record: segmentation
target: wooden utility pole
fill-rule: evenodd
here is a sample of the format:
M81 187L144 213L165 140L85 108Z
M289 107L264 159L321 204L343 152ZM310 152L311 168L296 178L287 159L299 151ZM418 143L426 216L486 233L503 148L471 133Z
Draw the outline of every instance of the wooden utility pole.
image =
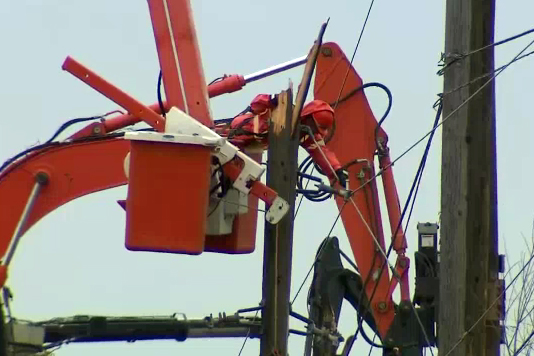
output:
M269 141L267 175L267 185L276 191L280 197L284 199L291 205L287 214L277 225L265 224L264 241L263 294L264 307L262 311L263 333L260 347L262 356L287 355L287 346L289 327L290 290L294 216L298 155L299 135L291 135L292 128L291 121L293 108L292 99L292 89L290 88L278 95L278 106L273 110L269 132Z
M493 80L447 120L443 126L442 163L441 232L439 329L439 355L498 356L500 335L498 315L493 309L478 321L497 296L498 272L496 153L495 110L495 88ZM493 47L468 55L472 51L494 43L495 0L447 0L446 19L443 118L447 117L482 86L487 80L480 80L448 94L452 90L462 86L479 76L494 71L494 51Z

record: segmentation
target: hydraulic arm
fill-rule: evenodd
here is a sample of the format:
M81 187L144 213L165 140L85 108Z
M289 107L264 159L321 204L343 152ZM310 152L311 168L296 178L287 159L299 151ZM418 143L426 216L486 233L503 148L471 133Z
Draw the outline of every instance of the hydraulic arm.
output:
M266 203L268 223L276 224L289 210L288 204L260 180L264 171L257 154L246 154L216 132L209 106L209 98L241 89L245 84L306 62L306 56L247 76L224 76L206 87L189 1L148 0L163 82L167 101L146 106L70 57L65 60L62 68L125 109L129 113L90 124L63 142L51 142L26 152L25 156L11 163L0 172L0 200L10 203L0 205L0 252L4 257L0 266L0 287L5 284L8 266L20 238L30 227L51 211L78 197L128 183L128 197L123 203L127 216L127 247L131 249L198 254L204 251L247 253L254 251L254 244L240 245L238 235L254 239L257 220L257 199ZM336 201L357 265L358 273L350 273L342 269L334 256L329 259L337 271L335 278L345 288L327 296L330 309L312 309L312 319L328 329L327 339L333 341L342 298L346 297L363 314L362 318L389 348L403 340L402 323L420 316L412 307L408 279L410 260L406 255L407 243L401 224L400 207L387 145L388 137L375 118L363 91L367 87L336 43L326 43L321 46L317 61L314 90L315 98L330 104L335 110L334 128L325 140L328 150L333 152L348 175L348 191L335 186L329 191L336 193ZM189 209L181 209L180 214L198 213L178 247L163 246L176 234L173 202L180 199L177 190L189 196L200 196ZM232 214L239 217L224 226L218 226L207 232L206 227L223 198L217 200L213 210L208 211L217 189L230 189L237 206ZM379 175L382 181L392 236L390 248L385 243L376 179ZM62 336L54 323L47 323L45 329L51 339L84 333L93 324L62 321L69 332ZM151 132L117 132L140 121L149 124ZM185 337L186 325L167 320L180 338ZM174 163L191 164L197 174L183 178L183 167ZM160 181L165 180L165 190L150 177L155 164ZM109 335L95 333L93 337L130 337L125 333L111 331ZM330 288L326 277L317 274L315 282ZM397 285L400 289L400 304L394 303L392 296ZM393 249L398 256L393 266L387 259ZM109 330L124 320L106 320ZM149 246L159 235L162 246ZM139 219L150 217L146 225L138 225ZM407 312L409 319L399 317L401 311ZM226 241L235 241L235 246L225 246ZM379 159L379 169L375 170L375 158ZM323 293L320 288L311 296ZM156 329L144 330L151 335ZM323 247L332 247L328 240ZM210 232L217 238L209 240ZM234 325L242 327L238 319ZM340 83L345 83L340 94Z
M427 263L422 263L418 266L416 276L416 294L425 294L424 298L419 298L418 307L403 308L395 303L395 317L386 337L373 337L365 330L372 330L373 334L378 334L378 326L369 308L369 302L364 289L364 278L358 271L344 268L341 259L338 238L329 236L322 244L318 253L320 257L314 267L314 275L310 290L308 301L311 319L317 328L327 330L331 333L336 333L343 301L347 300L357 312L358 316L354 324L355 334L347 338L341 354L345 356L349 354L356 338L361 335L367 343L383 350L383 356L401 355L406 356L423 356L423 348L436 345L436 334L435 325L437 308L437 291L430 289L437 279L435 273L431 280L427 276L437 269L437 262L432 260L430 254ZM326 337L312 337L310 334L307 338L308 352L304 356L309 356L313 350L314 355L331 356L336 355L337 345L331 342ZM436 255L436 246L420 245L416 256L424 252ZM436 225L427 223L420 227L420 233L428 235L427 231Z
M409 290L407 281L409 261L405 255L406 243L402 228L398 228L400 216L399 206L387 149L387 137L381 128L377 129L377 123L362 90L356 91L363 83L337 45L329 43L322 45L318 60L315 84L315 97L332 104L335 109L335 130L327 145L336 155L349 174L349 188L356 191L349 198L340 196L336 199L349 240L364 283L365 294L370 301L370 310L380 335L385 338L393 322L395 314L394 304L391 297L395 286L400 283L402 301L409 300ZM147 107L133 100L126 94L119 91L119 101L114 91L118 90L72 59L67 59L63 67L111 98L137 116L124 115L109 119L83 129L64 142L51 144L33 152L13 163L0 173L0 200L13 202L9 206L3 205L0 212L0 251L4 256L15 235L21 234L49 212L73 199L90 193L128 183L123 164L130 148L129 140L124 140L123 133L114 134L113 131L134 123L140 118L154 127L157 131L165 129L165 119L157 113L159 106ZM384 256L388 251L384 242L375 176L373 161L378 152L394 242L392 247L399 255L396 265L391 267ZM48 177L24 222L14 235L15 228L20 221L37 179L44 175ZM270 204L274 203L277 194L256 183L250 185L243 181L243 187ZM233 182L238 181L243 165L230 158L225 166L225 173ZM350 68L345 87L340 102L336 105L339 86L348 68Z
M409 259L405 255L407 244L400 222L400 208L387 146L387 136L376 120L363 91L364 85L361 79L339 47L333 43L326 43L322 47L318 58L314 90L315 98L328 102L335 108L336 126L327 145L336 155L349 176L349 186L354 194L349 198L335 197L341 216L356 262L363 277L365 294L370 301L370 308L380 336L385 338L394 320L395 312L392 296L395 285L400 284L401 300L408 303L410 299L408 277ZM380 174L382 179L392 235L392 247L398 255L396 265L392 266L385 257L390 251L385 245L376 178ZM380 171L375 171L375 155L379 157ZM345 83L343 91L339 94L339 85Z

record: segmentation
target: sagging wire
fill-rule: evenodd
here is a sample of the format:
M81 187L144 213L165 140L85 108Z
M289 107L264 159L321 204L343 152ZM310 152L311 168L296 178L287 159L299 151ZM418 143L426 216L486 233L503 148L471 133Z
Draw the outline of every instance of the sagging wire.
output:
M351 58L350 64L347 68L347 70L338 95L334 109L334 113L336 109L338 104L339 98L340 98L344 88L351 67L356 54L364 32L367 23L370 16L371 11L374 4L374 0L372 0L370 5L363 25L354 51Z
M444 74L445 70L449 67L454 63L467 57L471 55L487 49L501 45L529 34L534 33L534 28L529 30L528 30L521 33L502 40L497 42L492 43L477 49L469 52L465 54L460 54L448 55L454 58L448 63L446 63L447 58L447 54L442 54L441 62L443 62L442 67L437 73L440 76Z
M419 190L424 170L430 149L431 143L433 139L435 131L433 131L428 140L421 160L420 165L416 174L417 181L413 199L412 198L412 203L408 215L405 226L405 231L407 230L413 211L415 203ZM432 127L436 127L438 123L444 106L440 103L436 115L435 120ZM398 224L395 235L401 227ZM427 260L429 259L425 256Z
M362 184L358 188L351 190L352 194L364 188L365 186L373 181L382 174L382 172L389 168L401 159L407 154L421 143L426 138L434 132L455 114L464 106L477 95L490 83L498 76L521 56L534 42L533 40L508 63L497 73L496 73L489 79L485 82L470 96L453 110L444 118L439 122L437 126L425 134L419 139L410 146L394 160L375 175Z
M411 200L412 203L406 224L405 229L406 230L413 211L414 206L426 163L435 132L435 129L430 136L428 140L418 168L411 187L400 217L399 222L392 237L392 241L388 249L387 256L388 258L392 251L394 245L396 241L397 235L402 226L403 221L407 211L409 205ZM442 111L442 104L438 108L433 125L433 129L437 127Z
M251 328L249 328L247 332L246 336L239 351L238 356L241 356L243 350L250 336ZM255 322L259 312L259 309L257 309L253 319L252 322L253 323Z
M438 122L442 107L441 102L438 108L438 115L436 115L436 121L432 130L424 136L396 159L388 166L382 169L383 171L391 166L428 136L430 135L429 143L439 125L440 126L469 101L511 64L515 62L520 58L524 58L525 56L530 55L530 53L524 56L520 56L524 52L531 46L534 41L533 41L528 45L513 59L507 64L499 68L498 71L475 92L440 122ZM418 171L424 169L424 163L429 150L425 150L424 160L420 166ZM357 189L360 189L378 176L380 172L361 186ZM419 175L417 180L416 191L418 191L422 175ZM415 196L410 211L410 216L413 209L413 205L415 201ZM391 248L395 240L396 232L393 237L393 241L390 247ZM376 291L375 287L371 296L371 300ZM389 256L391 250L389 250L387 255ZM405 210L403 210L403 214L401 216L404 216ZM428 142L427 144L427 149L429 148ZM399 223L402 223L402 217ZM412 192L413 190L413 184L412 186ZM382 272L383 268L380 271Z
M457 87L446 92L445 92L438 94L438 99L437 103L438 103L446 96L455 92L476 82L480 80L488 77L492 75L494 73L499 72L507 65L502 65L494 70L486 73L477 77L470 81ZM532 51L519 57L513 60L510 64L511 64L525 58L530 56L530 55L534 54L534 51Z

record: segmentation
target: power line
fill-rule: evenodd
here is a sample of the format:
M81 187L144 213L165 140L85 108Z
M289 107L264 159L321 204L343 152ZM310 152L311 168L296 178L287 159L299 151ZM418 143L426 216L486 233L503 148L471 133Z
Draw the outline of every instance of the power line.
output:
M516 35L507 38L497 42L490 44L469 52L465 54L450 54L449 56L453 57L452 61L444 64L442 69L437 72L438 75L443 75L445 70L454 63L467 57L475 53L494 47L498 46L519 38L529 34L534 33L534 28L529 30L528 30ZM444 62L447 58L447 54L444 54L442 60Z
M340 101L340 98L344 88L349 72L363 36L364 31L370 15L375 0L372 0L370 5L363 25L362 26L358 40L351 58L350 64L348 67L337 98L333 109L334 113ZM302 195L297 206L294 218L296 218L303 200L304 195ZM310 180L308 180L306 184L304 190L308 187ZM313 174L315 167L312 168L310 175Z
M422 142L426 138L433 133L451 117L470 101L474 97L479 93L492 81L514 62L531 54L531 53L521 57L521 56L534 42L533 40L507 64L497 69L492 77L483 84L475 92L444 118L427 133L414 143L399 156L374 176L351 192L354 193L361 189L381 175L382 172L389 168ZM322 251L322 247L320 248L313 263L304 280L298 290L291 304L293 304L305 283ZM493 46L505 43L519 37L519 35L512 38L495 43ZM364 29L372 7L374 2L374 0L371 3L364 26L362 29L362 34ZM341 214L342 209L340 211L330 231L332 231ZM357 49L359 42L359 40L351 60L351 65ZM345 78L338 99L341 95L346 77ZM486 48L483 47L475 51L480 51ZM534 29L530 31L526 31L529 33L534 32ZM467 54L468 55L475 53L474 51ZM342 208L348 203L346 201ZM348 76L349 66L346 76ZM528 33L524 33L520 35L525 35ZM483 318L484 314L478 322Z
M534 40L527 46L497 73L496 73L468 98L449 114L433 127L430 131L417 141L387 166L359 187L351 192L354 194L357 191L361 189L374 180L384 171L389 168L425 139L428 135L433 135L436 130L440 126L477 94L510 65L516 61L534 42ZM377 290L377 286L376 284L369 300L369 306ZM394 241L394 239L390 245L388 250L387 257L389 257ZM383 272L385 265L380 270L379 279ZM439 118L442 106L440 105L437 118ZM397 229L398 230L402 221L402 216ZM361 320L358 322L360 328ZM396 232L393 237L393 239L396 237ZM429 153L425 150L425 155ZM383 262L387 264L387 261ZM427 144L427 149L429 148Z
M374 0L372 0L370 5L361 31L356 45L355 49L351 58L350 64L347 68L347 69L340 91L336 100L336 105L335 103L334 112L336 109L338 104L348 76L351 67L356 54L360 43L367 23L370 16L371 11L374 4Z
M386 259L379 271L378 280L380 279L387 263L396 239L397 234L402 225L402 223L410 202L412 199L412 204L406 225L407 228L416 199L419 186L430 148L433 136L431 135L428 141L422 158L407 199L406 200L399 222L392 237L392 240L388 248L388 251L386 255ZM369 310L369 308L376 293L378 287L378 283L376 283L372 291L365 309L359 313L358 326L355 335L362 329L362 322ZM435 127L437 124L441 115L442 106L440 105L437 112L433 127ZM367 278L364 283L362 289L362 294L359 299L361 299L368 283L369 279ZM429 345L428 337L425 335L426 340ZM412 198L412 194L414 194L413 201ZM391 280L393 282L393 276ZM373 345L372 341L370 344Z
M352 194L364 188L368 184L377 178L384 171L392 166L419 144L426 138L431 135L442 125L474 97L479 93L493 80L512 64L518 60L521 56L534 42L533 40L507 64L499 68L499 71L497 72L469 97L438 123L432 129L413 144L387 166L382 169L374 176L352 191ZM322 251L321 247L312 265L291 304L293 304L310 274L314 266ZM341 209L331 230L331 232L341 214L342 209ZM375 293L372 293L371 300ZM393 246L390 243L390 248ZM376 289L372 292L376 292ZM344 207L347 202L345 202ZM392 250L390 249L388 253Z
M376 175L372 177L357 188L350 191L354 193L362 189L368 184L374 180L379 176L387 169L392 166L423 141L427 137L435 131L454 115L457 112L479 93L492 81L520 57L534 42L534 39L508 63L502 67L502 69L497 73L496 73L489 79L477 90L448 115L439 122L437 126L428 132L419 139L409 147L399 156L394 160L387 166L380 170Z
M309 269L305 277L297 291L291 302L291 305L293 305L298 296L307 280L315 264L318 260L324 248L326 239L330 238L330 236L341 215L344 208L348 202L348 200L345 201L345 202L339 210L339 212L326 238L323 242L323 243L319 249L314 260Z
M504 65L499 67L493 71L486 73L464 84L459 86L456 88L446 92L438 94L440 98L438 101L444 97L471 84L487 77L493 74L493 73L501 71L506 65ZM528 53L523 55L512 61L512 63L516 62L533 54L534 54L534 51L532 51Z
M437 128L440 126L456 112L484 88L510 65L515 62L520 58L524 58L526 56L520 57L522 53L526 51L534 42L533 40L507 64L497 69L495 74L467 99L463 102L446 117L437 125L431 130L429 134L433 134ZM458 341L445 356L447 356L455 350L461 343L465 338L476 326L499 300L506 291L517 279L534 257L534 254L520 271L514 278L510 284L500 294L493 302L484 312L480 317L462 336ZM399 160L399 159L415 146L411 146L411 147L395 160L392 163L392 164ZM489 47L487 46L480 49L481 50ZM416 144L417 144L421 141L417 141ZM423 137L424 139L428 134Z
M375 243L379 250L382 254L384 258L384 264L388 265L392 272L392 279L397 277L395 268L389 263L388 258L394 241L391 242L388 254L384 252L379 243L377 238L365 220L360 210L351 197L350 199L357 212L369 233L372 237ZM413 304L410 303L419 325L420 326L427 345L430 345L429 339L424 326ZM380 275L374 287L373 293L369 300L368 306L366 309L367 311L371 304L377 288L380 279ZM365 283L361 290L363 291L367 288ZM399 225L403 222L400 220ZM433 352L431 349L431 353L433 356ZM381 271L382 273L383 268L382 266Z
M249 328L247 332L246 336L239 351L238 356L241 356L243 350L249 338L251 330L251 328ZM253 324L256 320L259 310L256 310L256 312L252 321Z
M520 270L506 287L494 300L491 304L474 323L461 337L451 349L444 355L446 356L450 355L463 341L469 334L484 318L487 314L503 296L512 285L516 282L519 277L525 270L528 266L534 259L534 254L532 254L528 261L524 264Z
M393 165L405 155L409 152L427 137L430 135L442 125L451 117L470 101L474 97L479 93L492 81L513 63L517 60L521 54L527 50L534 42L533 40L518 54L497 73L496 73L469 97L463 102L455 109L439 122L438 125L427 133L406 150L389 165L382 170L382 171L388 168Z

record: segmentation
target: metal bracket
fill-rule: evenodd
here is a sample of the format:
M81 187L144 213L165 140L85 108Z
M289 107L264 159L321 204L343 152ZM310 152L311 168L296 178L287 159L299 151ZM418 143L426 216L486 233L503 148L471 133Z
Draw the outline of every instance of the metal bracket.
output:
M30 215L32 211L34 205L43 187L48 184L49 178L49 174L43 171L41 171L36 174L35 178L35 182L31 192L12 237L10 241L11 241L3 258L1 262L1 266L9 266L19 242L23 234L23 230ZM2 287L5 280L0 282Z
M283 199L279 197L276 197L273 203L269 209L266 213L266 219L269 223L274 224L276 224L285 216L289 209L289 203L287 202Z
M243 166L241 172L235 181L233 185L236 189L243 193L248 194L250 190L249 181L259 180L265 171L264 167L242 152L234 145L206 126L191 117L176 107L172 107L166 115L165 132L169 134L180 134L204 137L206 139L210 137L218 141L213 154L218 159L220 164L223 165L236 157L243 161Z

